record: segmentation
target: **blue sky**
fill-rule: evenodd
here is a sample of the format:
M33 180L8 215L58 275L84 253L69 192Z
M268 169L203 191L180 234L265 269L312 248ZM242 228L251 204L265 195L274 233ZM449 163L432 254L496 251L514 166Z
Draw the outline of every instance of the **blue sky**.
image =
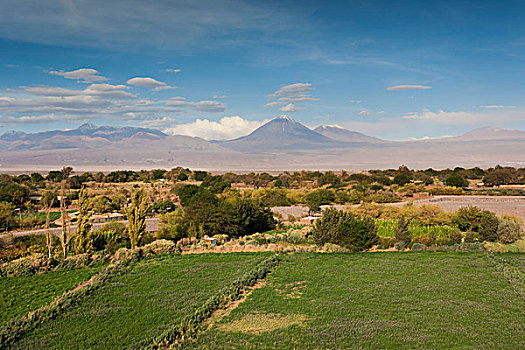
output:
M404 139L455 135L479 127L491 125L525 130L525 3L521 1L224 1L75 1L1 0L0 8L0 133L14 129L28 132L75 127L83 123L144 126L158 128L167 132L216 139L236 137L247 133L266 121L284 113L311 127L323 124L334 124L388 139Z

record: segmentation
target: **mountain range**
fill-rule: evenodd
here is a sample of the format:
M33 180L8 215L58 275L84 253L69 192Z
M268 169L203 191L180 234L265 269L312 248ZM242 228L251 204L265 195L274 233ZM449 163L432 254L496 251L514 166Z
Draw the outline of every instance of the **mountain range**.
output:
M156 129L133 127L99 126L85 124L75 129L28 133L9 131L0 136L0 170L46 170L68 165L74 166L78 170L94 170L131 169L184 166L210 170L286 170L311 169L361 169L395 167L402 163L415 168L466 166L493 166L499 163L522 167L525 163L525 131L503 129L492 127L479 128L458 136L414 141L390 141L380 139L334 125L324 125L311 129L287 116L280 116L261 126L248 135L236 139L224 141L207 141L201 138L178 135L168 135Z

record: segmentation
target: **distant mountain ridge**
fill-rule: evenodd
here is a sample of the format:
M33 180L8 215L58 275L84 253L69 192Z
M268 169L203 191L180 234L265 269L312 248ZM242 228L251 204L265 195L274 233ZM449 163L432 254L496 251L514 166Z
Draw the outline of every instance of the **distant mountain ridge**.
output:
M337 125L321 125L316 128L312 130L316 131L316 132L334 140L344 142L370 142L374 143L381 142L387 142L387 141L374 137L366 135L362 133L348 130Z
M207 141L201 138L179 135L168 135L156 129L133 127L101 126L85 124L73 130L58 130L35 133L9 131L0 136L0 170L16 166L26 170L58 167L68 165L89 169L96 168L113 169L148 168L181 166L212 170L250 170L355 169L388 168L405 164L415 168L467 166L493 166L497 164L508 164L525 167L525 131L503 129L492 127L479 128L458 136L435 139L408 141L387 141L332 125L321 125L313 130L287 116L280 116L261 126L248 135L225 141Z
M0 136L0 149L18 150L23 149L56 149L73 148L95 146L107 146L109 143L121 141L131 137L143 136L157 139L169 136L159 130L146 128L134 127L98 126L86 123L77 128L69 130L57 130L32 133L28 133L13 131L9 131Z

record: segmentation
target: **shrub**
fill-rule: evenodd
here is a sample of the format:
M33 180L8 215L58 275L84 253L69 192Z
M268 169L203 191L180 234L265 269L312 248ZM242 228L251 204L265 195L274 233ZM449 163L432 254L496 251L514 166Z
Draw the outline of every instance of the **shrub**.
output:
M315 242L319 245L323 245L327 243L335 243L353 251L360 251L368 249L379 243L379 239L377 235L377 228L373 219L369 217L359 217L349 212L339 211L333 208L328 208L324 213L323 217L315 222L312 232L312 236Z
M522 231L522 229L519 223L513 220L509 219L503 218L499 224L497 231L498 239L501 243L509 244L514 242L520 238Z
M422 245L429 246L435 243L435 237L431 237L430 235L422 235L412 239L412 241L414 244L418 244Z
M451 231L448 238L450 239L452 245L453 244L459 244L462 242L463 236L459 229L456 229Z
M403 241L399 241L395 243L394 248L398 250L403 251L405 248L405 242Z
M450 246L457 243L455 243L449 238L438 238L435 240L435 244L438 246ZM460 240L461 242L461 237Z
M467 243L473 243L477 241L478 236L475 232L471 231L469 231L465 233L464 242Z
M396 240L394 237L380 237L380 245L384 248L382 249L386 249L394 247Z
M110 230L104 230L100 229L92 233L91 236L92 246L95 251L98 251L106 249L112 253L116 251L119 247L119 243L120 239L119 235L114 231Z
M458 210L455 214L452 220L454 224L458 226L461 231L465 232L469 231L478 232L480 227L482 218L484 213L478 208L474 206L470 206L468 207L463 207Z
M411 250L418 251L420 251L427 250L427 245L418 243L414 243L412 246Z
M403 217L398 221L398 222L394 230L394 235L396 239L398 242L402 241L408 244L412 241L412 233L409 229L408 227L410 222Z
M493 213L489 211L483 211L479 227L480 241L489 241L493 242L497 241L498 237L498 228L500 223L498 217Z

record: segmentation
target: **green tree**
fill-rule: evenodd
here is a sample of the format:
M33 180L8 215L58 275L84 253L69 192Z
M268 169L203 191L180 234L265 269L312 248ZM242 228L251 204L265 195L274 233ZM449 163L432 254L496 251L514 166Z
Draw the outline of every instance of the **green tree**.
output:
M325 189L318 189L320 190L313 191L309 193L305 196L305 203L309 208L310 212L320 212L320 205L331 204L335 199L335 194L331 190Z
M468 180L467 180L457 173L453 173L445 180L445 184L448 186L462 188L467 187L469 184Z
M74 249L77 254L89 252L92 249L93 243L91 232L92 232L92 226L89 220L92 215L92 208L91 203L88 196L88 192L86 188L82 188L79 192L78 205L78 215L77 226L75 234Z
M48 249L48 257L51 258L52 253L52 249L53 237L50 228L50 212L53 205L56 199L56 194L51 191L45 191L42 196L40 201L44 210L46 218L45 228L46 230L46 245Z
M32 183L38 183L43 181L44 179L44 177L39 173L33 173L30 175Z
M133 247L139 246L146 231L146 220L147 214L150 210L149 199L142 188L133 192L131 198L131 206L125 209L128 221L128 232L132 249Z
M486 185L492 186L496 186L505 185L518 181L519 176L518 171L514 168L497 166L491 170L484 176L483 181Z
M65 179L61 181L60 200L60 206L62 222L62 227L61 242L64 260L67 256L69 247L69 243L71 239L71 237L69 229L70 225L70 221L69 217L67 213L66 205L66 193L65 189L66 185L66 181Z
M14 213L15 207L12 203L4 202L0 202L0 230L4 229L7 230L11 227L15 220L15 215Z
M396 175L393 180L393 183L398 185L401 186L406 185L404 184L410 183L412 179L409 173L408 173L403 172Z
M180 181L184 181L188 180L188 175L186 173L182 172L177 175L177 180Z
M182 238L187 237L187 232L184 226L184 214L182 209L178 209L172 212L164 214L160 217L159 224L159 229L155 233L155 239L165 239L172 240L176 242Z
M0 186L0 201L9 202L14 204L15 206L20 207L23 203L29 199L29 191L27 187L14 183L2 183Z

